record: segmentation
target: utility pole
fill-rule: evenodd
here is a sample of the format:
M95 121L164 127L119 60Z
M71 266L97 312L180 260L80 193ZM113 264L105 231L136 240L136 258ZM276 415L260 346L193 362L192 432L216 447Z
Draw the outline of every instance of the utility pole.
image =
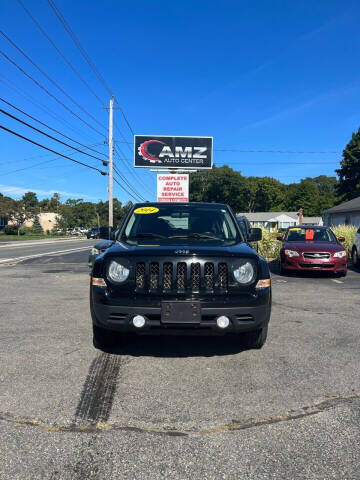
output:
M113 113L114 97L111 97L109 105L109 139L108 143L109 147L109 166L108 164L109 170L108 175L109 179L108 183L109 205L109 227L113 227Z

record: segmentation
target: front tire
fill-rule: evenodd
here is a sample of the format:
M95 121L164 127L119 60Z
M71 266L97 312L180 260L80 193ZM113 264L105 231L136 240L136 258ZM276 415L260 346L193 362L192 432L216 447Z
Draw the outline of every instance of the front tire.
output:
M352 251L352 262L355 267L359 267L360 265L360 258L356 246Z
M285 276L287 275L287 271L286 270L283 266L282 262L280 260L279 268L279 272L280 276Z
M266 342L268 330L268 325L266 324L263 328L256 330L244 333L241 336L241 340L244 347L248 349L261 349Z
M105 348L114 347L120 343L120 335L116 332L110 331L97 326L93 324L93 343L95 348L101 348L99 349Z

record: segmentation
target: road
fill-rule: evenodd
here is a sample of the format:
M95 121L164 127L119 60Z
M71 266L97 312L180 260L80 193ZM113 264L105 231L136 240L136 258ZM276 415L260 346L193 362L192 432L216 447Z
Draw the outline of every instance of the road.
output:
M45 240L23 241L16 241L3 243L2 241L0 244L0 264L9 263L29 258L43 257L46 254L54 253L52 254L59 254L71 251L89 250L90 247L95 243L94 240L80 239L65 239L63 240Z
M262 350L242 351L237 340L222 338L136 338L108 353L93 348L88 302L89 277L86 250L53 257L32 258L17 264L0 266L0 319L0 368L1 479L215 479L347 479L359 479L360 449L360 353L359 344L360 272L350 271L345 280L328 277L283 277L273 274L273 309L268 341Z

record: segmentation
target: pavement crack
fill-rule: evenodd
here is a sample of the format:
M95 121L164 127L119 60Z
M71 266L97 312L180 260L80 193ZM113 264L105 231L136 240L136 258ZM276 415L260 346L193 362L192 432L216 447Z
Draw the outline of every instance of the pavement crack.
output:
M360 400L360 393L354 393L354 394L338 396L334 395L330 395L324 400L320 402L309 406L305 406L298 409L280 413L272 416L257 419L252 418L245 421L237 420L233 420L229 423L213 427L202 429L181 430L175 428L171 429L153 426L148 427L102 421L93 421L85 424L57 425L48 424L37 419L18 418L8 413L0 413L0 421L22 425L32 426L49 433L66 432L89 433L97 433L116 430L121 431L135 432L143 434L154 434L168 436L185 436L206 435L227 432L232 432L267 425L295 420L319 414L342 405L351 404ZM85 412L91 411L91 407L87 406Z

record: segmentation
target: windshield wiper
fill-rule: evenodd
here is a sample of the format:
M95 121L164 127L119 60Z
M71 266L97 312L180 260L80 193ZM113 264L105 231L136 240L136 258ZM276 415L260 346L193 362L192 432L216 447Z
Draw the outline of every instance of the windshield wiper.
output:
M128 237L129 238L159 238L161 239L168 238L164 236L159 234L153 233L148 232L150 233L145 232L147 233L139 233L135 235Z
M203 239L207 239L220 240L222 239L216 236L213 236L205 234L195 233L190 233L186 235L179 235L167 237L171 239L178 238L182 238L187 239L185 238Z

